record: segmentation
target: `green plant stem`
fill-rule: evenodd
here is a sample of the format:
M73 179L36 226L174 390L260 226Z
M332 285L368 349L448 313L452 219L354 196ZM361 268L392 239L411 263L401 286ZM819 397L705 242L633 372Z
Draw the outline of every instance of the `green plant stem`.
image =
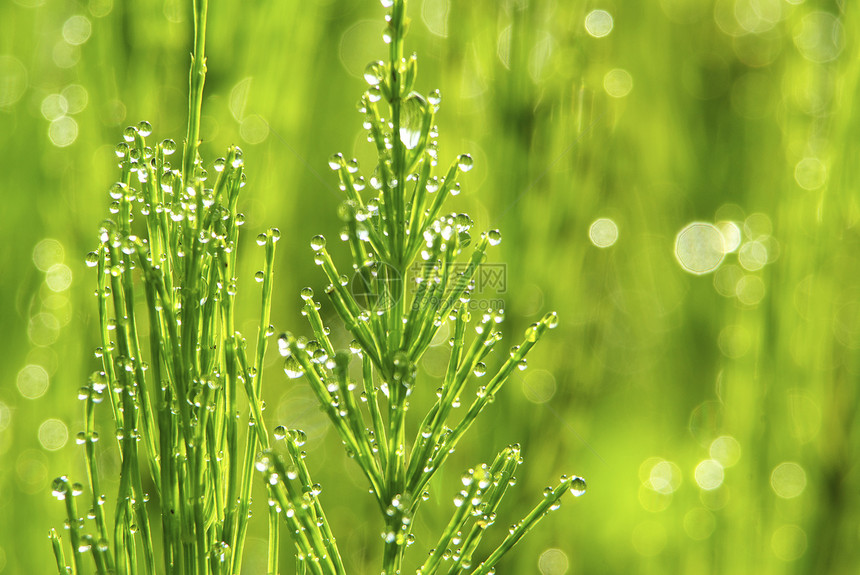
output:
M546 513L557 507L560 499L570 488L572 482L579 478L573 477L563 478L561 483L544 496L543 500L539 503L518 523L510 530L509 534L495 550L474 570L474 575L486 575L492 572L496 562L528 533Z
M194 51L192 57L192 64L189 79L189 114L183 160L182 179L183 185L187 184L193 176L199 142L200 122L202 107L203 90L206 70L205 47L206 24L208 12L208 0L194 0Z

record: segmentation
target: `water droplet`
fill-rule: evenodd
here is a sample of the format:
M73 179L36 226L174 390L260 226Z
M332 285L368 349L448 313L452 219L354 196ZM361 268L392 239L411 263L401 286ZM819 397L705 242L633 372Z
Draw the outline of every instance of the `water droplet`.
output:
M502 239L502 236L500 231L496 229L489 231L487 235L488 243L493 246L496 246L500 244Z
M267 236L265 233L261 233L257 236L256 241L257 245L261 246L265 246L267 241Z
M123 133L123 137L125 141L130 143L134 142L135 138L135 134L137 133L137 128L133 126L129 126L124 129Z
M429 103L435 107L439 106L441 102L441 95L440 90L436 89L430 92L427 99Z
M461 154L458 159L458 167L462 172L466 172L470 171L473 167L473 158L468 154Z
M152 132L152 127L150 123L146 121L142 121L138 124L137 129L138 133L142 136L145 137L149 136Z
M336 153L331 156L328 162L329 167L334 171L338 171L344 167L344 156L340 153Z
M304 374L304 369L298 361L294 356L290 355L285 361L284 370L286 375L291 379L296 379L300 377Z
M176 144L174 140L170 139L166 139L161 142L161 147L164 155L167 156L174 154L176 150Z
M570 493L575 497L579 497L585 494L587 486L586 487L586 482L583 477L575 476L571 481L569 489Z
M289 435L292 442L298 447L304 446L307 440L307 436L305 432L299 429L293 429L289 431Z
M265 275L263 271L257 271L255 274L255 279L258 283L262 283L264 281Z
M59 500L64 500L69 490L68 481L67 476L60 476L55 479L52 484L52 495Z
M279 424L273 431L273 435L276 440L282 440L287 436L287 431L285 427Z
M232 167L236 169L240 168L244 165L243 152L240 148L236 147L234 150L233 159L231 163Z
M310 245L311 249L315 251L319 251L326 247L326 241L323 235L315 235L311 240Z
M413 149L417 147L421 139L422 131L424 126L425 110L425 103L422 97L414 94L402 104L400 132L400 140L407 149Z
M382 61L377 61L369 64L367 66L364 73L364 78L367 83L372 86L376 86L380 84L384 75L385 66Z

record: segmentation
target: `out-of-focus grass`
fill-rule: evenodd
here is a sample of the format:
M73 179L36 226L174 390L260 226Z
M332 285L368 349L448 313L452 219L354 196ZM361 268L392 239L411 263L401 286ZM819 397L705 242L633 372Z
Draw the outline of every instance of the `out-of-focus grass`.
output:
M682 0L596 2L412 0L409 46L421 54L420 90L442 89L440 161L469 150L477 162L456 202L483 228L502 228L501 262L507 265L505 294L490 284L483 297L504 297L512 333L550 309L558 309L562 324L529 360L530 367L497 399L479 442L459 450L450 469L467 468L514 441L522 442L526 463L507 510L513 522L549 478L573 470L589 479L588 496L550 516L498 570L510 573L663 572L846 573L860 561L857 530L856 419L860 314L857 220L857 44L860 16L849 2L767 0ZM0 4L0 311L4 347L0 361L0 572L50 572L51 558L45 533L63 514L49 494L50 479L62 472L85 473L74 441L61 441L82 428L75 392L94 365L94 279L82 263L105 209L120 129L143 118L153 123L156 137L174 137L183 132L191 9L177 0L125 3L16 0ZM250 234L276 224L283 232L273 317L278 329L300 330L298 289L324 285L305 245L316 232L337 238L336 206L341 199L325 163L332 151L369 159L355 108L365 62L383 56L377 3L311 0L300 3L240 3L212 6L203 133L206 157L234 142L244 147L249 178L245 206ZM367 522L360 502L366 486L329 436L308 390L275 375L264 392L272 422L307 428L309 457L350 568L357 573L379 551L379 525ZM691 276L675 261L675 235L691 221L733 220L755 245L727 255L717 273ZM597 218L611 218L620 230L616 244L600 250L589 241L589 226ZM589 35L583 22L594 9L613 16L613 30L602 39ZM416 401L429 401L436 386L431 352L425 389L416 391ZM442 482L433 492L440 508L448 505L454 489ZM416 529L418 551L439 525ZM633 88L622 98L625 75L629 74ZM239 279L250 285L255 267Z

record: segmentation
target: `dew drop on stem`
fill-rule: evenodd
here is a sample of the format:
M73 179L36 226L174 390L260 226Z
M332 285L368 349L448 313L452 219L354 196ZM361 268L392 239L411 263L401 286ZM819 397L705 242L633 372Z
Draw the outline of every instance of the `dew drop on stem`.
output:
M569 490L574 497L579 497L585 494L587 486L586 485L586 481L581 477L577 477L579 476L573 478L570 484Z
M381 60L368 64L364 73L364 80L371 86L376 86L381 83L384 73L384 64Z
M123 137L125 141L130 143L134 142L135 136L137 132L137 128L133 126L129 126L124 129L123 133Z
M466 172L470 171L473 167L474 162L472 157L468 154L461 154L458 159L458 167L462 172Z
M407 149L413 149L417 147L420 141L426 112L423 98L414 93L403 103L400 130L400 140Z
M316 252L322 250L326 245L326 239L321 235L317 235L312 238L310 244L310 248Z

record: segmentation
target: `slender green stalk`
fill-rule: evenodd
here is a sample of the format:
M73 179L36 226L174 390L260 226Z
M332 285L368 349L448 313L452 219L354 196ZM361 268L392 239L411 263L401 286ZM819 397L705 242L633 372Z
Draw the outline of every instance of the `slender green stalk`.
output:
M189 111L183 159L182 176L182 182L192 182L193 171L197 161L201 112L206 70L205 43L206 39L206 26L208 14L208 0L193 0L194 22L194 49L189 77Z

